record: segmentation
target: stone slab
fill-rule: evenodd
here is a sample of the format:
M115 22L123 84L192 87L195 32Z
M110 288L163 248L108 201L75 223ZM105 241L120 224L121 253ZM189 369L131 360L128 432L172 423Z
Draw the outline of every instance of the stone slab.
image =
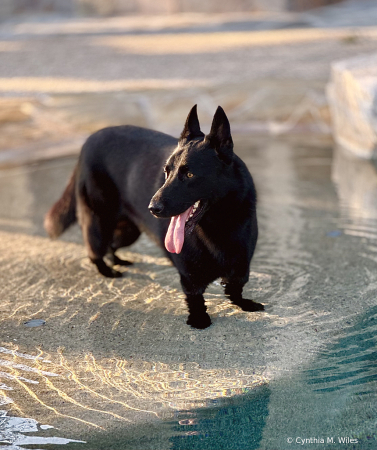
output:
M334 62L332 65L331 80L327 87L327 94L333 122L333 132L336 142L361 157L374 159L377 155L377 53L361 55L350 59Z

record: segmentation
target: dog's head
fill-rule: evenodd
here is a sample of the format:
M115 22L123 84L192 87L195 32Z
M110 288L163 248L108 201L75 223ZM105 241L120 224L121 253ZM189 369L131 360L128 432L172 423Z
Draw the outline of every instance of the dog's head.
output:
M231 170L233 159L233 144L229 122L223 109L219 105L214 116L210 132L207 137L201 132L195 104L188 116L177 147L166 162L164 169L165 175L165 183L156 193L150 202L149 209L154 216L160 218L172 218L165 239L165 245L168 251L174 253L180 253L183 245L185 234L190 233L213 203L225 195L231 182Z

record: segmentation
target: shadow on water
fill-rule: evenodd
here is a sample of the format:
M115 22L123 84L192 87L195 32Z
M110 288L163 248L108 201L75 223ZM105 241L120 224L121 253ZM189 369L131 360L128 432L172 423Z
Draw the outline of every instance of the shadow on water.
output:
M294 446L314 450L331 448L349 450L377 449L377 438L375 422L377 415L377 354L376 350L377 332L377 307L373 307L368 310L352 324L349 321L337 340L322 350L308 368L270 384L269 414L260 449L267 450L274 448L281 450L288 450Z
M256 388L254 392L228 399L220 399L213 402L213 406L208 407L176 412L173 419L163 421L157 425L148 423L119 430L115 430L110 433L100 433L86 436L87 445L67 444L63 449L89 448L95 450L99 449L114 450L184 450L209 449L254 450L259 448L268 414L268 407L270 392L268 386Z
M334 396L336 406L339 410L336 418L339 428L344 430L342 434L357 438L359 442L355 448L377 448L376 417L377 413L377 306L374 306L364 314L351 326L344 331L344 335L338 341L322 354L312 368L304 373L307 378L307 382L315 393L320 394L320 398L327 396ZM343 448L354 448L350 445Z
M221 404L215 407L191 411L186 413L182 412L177 424L171 423L172 427L176 434L170 440L173 450L215 449L242 449L253 450L259 447L268 414L268 407L270 392L268 387L262 387L251 394L226 400L217 401Z
M317 368L313 368L305 373L309 376L308 384L312 385L317 392L331 392L347 388L360 386L361 391L355 392L355 395L374 394L376 395L377 373L377 306L370 309L366 315L362 316L358 322L347 330L347 334L328 350L323 356L327 364L323 366L319 363ZM376 383L373 386L368 384L372 382Z

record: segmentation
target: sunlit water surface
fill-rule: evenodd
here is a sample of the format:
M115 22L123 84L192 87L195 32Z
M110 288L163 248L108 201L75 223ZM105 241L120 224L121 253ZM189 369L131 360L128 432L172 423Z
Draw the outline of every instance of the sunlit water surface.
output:
M60 241L50 242L42 231L43 214L60 195L74 165L74 158L0 170L0 254L2 282L0 344L0 444L7 448L52 448L45 445L95 449L246 449L331 448L353 449L376 448L377 370L376 336L377 324L377 177L373 164L355 159L341 150L314 143L304 144L238 137L235 149L248 165L258 188L260 237L244 296L266 304L266 312L246 313L232 306L224 297L218 281L207 289L206 298L213 325L202 332L185 326L186 311L177 273L160 250L145 237L122 253L134 263L120 280L108 280L98 275L87 259L78 228L74 227Z

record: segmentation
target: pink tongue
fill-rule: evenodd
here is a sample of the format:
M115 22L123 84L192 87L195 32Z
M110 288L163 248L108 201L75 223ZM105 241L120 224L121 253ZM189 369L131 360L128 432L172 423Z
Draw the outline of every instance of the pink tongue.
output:
M184 241L184 235L186 219L187 219L193 207L192 206L181 214L177 216L172 216L167 233L165 239L165 246L168 251L172 253L180 253L182 249Z

